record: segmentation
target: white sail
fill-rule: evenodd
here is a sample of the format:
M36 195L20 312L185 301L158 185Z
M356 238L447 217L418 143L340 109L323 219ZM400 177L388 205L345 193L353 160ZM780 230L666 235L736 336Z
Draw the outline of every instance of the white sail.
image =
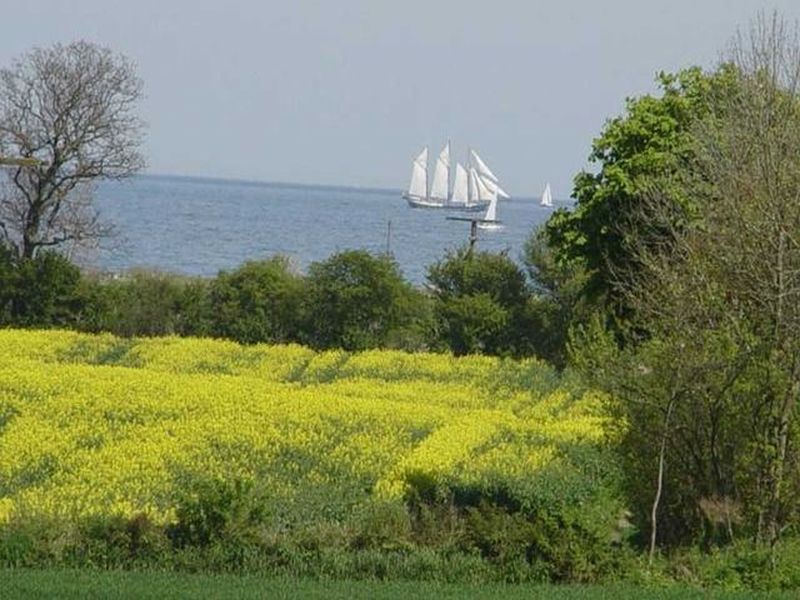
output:
M450 148L449 141L442 150L437 160L430 196L431 198L446 201L449 195Z
M508 199L510 197L500 186L497 182L490 179L486 177L481 176L486 186L494 193L498 196L502 198Z
M469 181L468 204L478 204L480 200L478 185L478 175L476 170L474 167L470 167L469 174Z
M494 196L490 201L487 211L484 217L484 220L489 221L496 221L497 196Z
M546 207L553 207L552 196L549 182L547 183L544 191L541 198L540 205Z
M409 186L408 195L417 198L427 198L427 172L428 148L426 146L414 161L412 168L412 174L411 181Z
M451 200L451 204L467 204L468 200L468 175L466 169L458 162L456 166L455 178Z
M496 183L498 179L485 163L474 150L471 150L471 155L477 167L478 173L485 179L490 180Z
M479 201L491 201L497 199L497 187L490 182L484 179L481 175L477 175L476 179Z

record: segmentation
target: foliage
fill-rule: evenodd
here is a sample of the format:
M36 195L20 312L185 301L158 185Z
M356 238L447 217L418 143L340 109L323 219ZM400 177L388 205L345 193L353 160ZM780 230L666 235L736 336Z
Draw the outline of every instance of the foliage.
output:
M164 273L143 271L133 271L118 278L108 279L85 277L83 283L83 293L87 300L83 312L80 329L91 331L107 331L121 336L166 335L170 334L201 335L208 333L210 329L211 312L208 303L208 284L202 280L176 276Z
M291 272L288 258L277 256L265 261L250 261L231 273L221 272L210 285L209 300L212 322L211 331L215 336L228 338L242 343L277 342L299 341L303 316L301 312L305 295L304 281L299 275Z
M428 280L436 301L435 310L439 325L439 336L456 355L482 353L502 355L527 355L530 332L525 321L528 294L524 274L518 266L505 255L486 252L476 252L463 248L451 253L428 269Z
M442 301L437 307L437 314L441 322L440 329L445 338L446 346L458 355L495 352L503 346L499 340L510 326L508 313L485 292L471 295L453 297Z
M389 257L372 255L365 251L352 250L337 253L324 261L312 263L307 276L307 294L305 335L307 343L316 348L339 348L354 350L386 346L404 330L419 328L419 320L424 317L424 299L403 278L395 262Z
M717 109L719 100L728 94L735 83L735 71L726 64L708 74L696 67L685 69L676 74L661 73L658 78L662 93L661 97L645 96L628 99L625 114L608 121L600 136L594 140L589 160L600 165L598 173L582 172L575 177L573 197L577 200L573 210L559 209L548 221L545 229L548 246L553 250L557 263L576 265L587 270L585 293L595 303L604 297L614 305L620 299L614 296L613 280L615 272L635 267L635 259L629 244L629 236L654 233L645 229L634 231L628 228L624 234L619 225L627 222L630 214L654 186L692 213L697 198L687 195L681 187L680 180L693 159L693 146L691 129L696 122Z
M245 544L252 541L249 537L255 528L264 522L263 506L259 502L252 482L244 480L207 480L189 477L186 487L177 487L178 497L176 501L175 523L168 528L170 536L178 546L206 546L223 541L232 545Z
M2 286L0 293L0 323L26 327L36 326L40 327L77 325L83 306L83 299L80 289L80 271L65 258L53 252L41 252L35 258L16 260L5 250L0 247L0 282Z
M556 260L554 249L548 247L544 228L540 227L533 231L526 242L524 250L524 261L533 289L528 301L526 321L530 324L531 334L530 343L536 355L560 367L566 366L568 333L571 328L587 322L592 311L592 307L583 294L586 283L586 270L576 262L560 262Z
M7 323L9 307L14 291L14 265L12 253L4 244L0 243L0 323Z
M695 199L699 227L683 227L687 210L676 205L669 191L646 196L632 215L631 227L658 230L667 242L654 245L632 233L631 253L635 266L618 272L612 281L616 293L634 310L624 347L596 382L620 399L620 416L630 425L623 445L638 524L651 530L651 557L657 543L702 542L705 547L732 543L743 536L775 550L782 534L798 524L797 495L800 491L800 409L797 402L800 385L800 211L800 172L796 158L800 153L800 51L797 34L778 18L758 20L748 38L736 40L732 57L737 80L726 97L718 99L720 110L698 121L692 131L695 177L685 179L684 194ZM650 501L642 481L653 482Z

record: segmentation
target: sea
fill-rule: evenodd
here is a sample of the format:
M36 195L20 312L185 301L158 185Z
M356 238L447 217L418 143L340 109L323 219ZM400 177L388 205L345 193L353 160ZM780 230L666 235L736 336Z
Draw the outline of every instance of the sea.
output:
M115 224L116 234L112 244L90 257L88 265L104 272L119 273L136 268L207 277L235 269L245 262L283 254L302 272L313 262L324 260L336 252L351 249L364 249L374 253L391 253L406 278L416 284L423 284L428 266L468 243L470 223L445 218L465 213L409 207L398 190L269 183L192 177L141 175L121 181L101 182L94 195L101 217ZM540 207L536 198L515 198L499 202L497 215L504 228L491 231L479 230L477 248L505 253L520 263L524 246L533 229L547 219L552 210Z

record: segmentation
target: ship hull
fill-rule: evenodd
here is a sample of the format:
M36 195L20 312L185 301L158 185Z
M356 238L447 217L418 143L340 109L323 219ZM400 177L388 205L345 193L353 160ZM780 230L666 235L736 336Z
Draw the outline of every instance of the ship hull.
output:
M403 198L407 201L410 206L414 208L420 208L439 209L454 210L466 212L472 212L485 210L488 206L489 202L483 202L469 205L459 204L455 204L447 202L441 202L424 198L403 194Z
M491 221L478 221L477 227L482 230L491 231L495 231L503 229L505 227L498 221L493 222Z

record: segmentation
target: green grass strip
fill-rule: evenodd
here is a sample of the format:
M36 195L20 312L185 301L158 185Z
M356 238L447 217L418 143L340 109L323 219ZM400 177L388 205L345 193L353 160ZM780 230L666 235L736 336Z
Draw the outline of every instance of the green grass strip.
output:
M756 598L784 599L797 598L796 593L708 590L677 586L650 588L626 585L592 586L564 585L465 585L424 582L338 581L317 581L249 576L95 571L91 570L39 570L17 569L0 571L0 598L119 599L173 599L194 598L227 599L267 598L276 600L292 598L338 600L414 598L414 600L467 598L471 599L536 600L598 600L602 599L635 600L749 599Z

